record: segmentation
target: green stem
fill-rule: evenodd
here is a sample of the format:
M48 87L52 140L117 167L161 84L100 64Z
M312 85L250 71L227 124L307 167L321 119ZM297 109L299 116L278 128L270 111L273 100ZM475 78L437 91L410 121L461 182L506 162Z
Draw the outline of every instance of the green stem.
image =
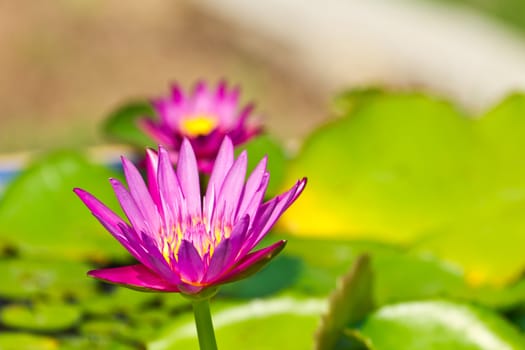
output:
M214 331L210 310L209 303L209 299L202 299L200 300L194 300L192 304L193 308L198 337L200 348L200 350L217 350L217 348Z

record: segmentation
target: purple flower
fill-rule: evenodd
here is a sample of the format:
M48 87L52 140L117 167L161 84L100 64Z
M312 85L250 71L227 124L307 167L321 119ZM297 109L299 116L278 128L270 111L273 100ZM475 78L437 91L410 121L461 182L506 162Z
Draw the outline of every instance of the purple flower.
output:
M251 126L247 124L247 119L250 115L253 108L251 103L241 109L239 105L239 88L228 89L226 82L220 82L214 92L203 82L198 82L192 94L186 95L176 84L172 89L170 97L153 100L153 106L159 118L157 121L147 117L139 120L139 125L145 133L164 146L170 151L172 162L176 164L178 156L177 152L181 145L183 139L188 139L191 143L197 158L199 169L208 174L211 170L220 144L225 136L229 137L235 146L241 144L263 131L260 126Z
M146 159L147 186L134 165L127 158L122 159L125 175L129 190L115 178L110 181L123 210L129 220L129 224L89 193L77 187L74 191L102 224L138 261L136 265L90 271L88 275L105 281L138 289L197 294L208 288L240 279L255 273L283 249L286 241L281 240L265 248L252 252L280 216L296 199L305 187L306 179L300 180L288 191L266 202L262 202L270 178L266 168L266 157L262 159L245 182L247 159L246 150L235 160L232 142L227 136L222 143L207 188L205 196L201 197L196 157L189 141L183 139L176 171L174 170L167 151L160 146L158 153L149 149Z

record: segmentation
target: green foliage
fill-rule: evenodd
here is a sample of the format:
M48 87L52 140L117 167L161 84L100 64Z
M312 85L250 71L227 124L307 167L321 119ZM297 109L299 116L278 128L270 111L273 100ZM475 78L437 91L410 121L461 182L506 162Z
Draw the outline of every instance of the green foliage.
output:
M24 333L14 332L2 332L0 335L0 348L6 350L54 350L59 348L58 342L54 339L50 337L46 336L41 336Z
M63 151L46 155L34 163L8 186L0 203L0 240L5 246L24 256L62 258L70 260L86 260L107 261L124 256L125 251L89 213L85 206L77 199L72 191L75 186L90 190L99 198L113 208L119 208L107 179L118 175L104 167L89 163L82 155L69 151Z
M525 95L514 95L478 119L468 118L450 104L418 94L375 93L347 93L337 104L348 109L342 117L318 130L307 139L301 152L288 173L288 180L307 174L312 185L284 219L285 226L291 228L298 234L332 236L392 242L414 247L414 251L431 253L453 263L464 271L469 283L501 285L517 280L525 265L525 261L520 247L525 245L525 227L521 218L525 203L525 164L521 152L525 145L521 135L525 134Z
M334 104L341 117L315 133L306 142L298 158L286 169L286 154L271 137L265 136L247 143L251 168L266 153L272 178L270 193L305 175L309 177L308 189L282 220L294 235L272 234L262 242L263 247L282 238L289 240L285 250L259 273L223 287L211 304L219 346L225 349L305 349L314 346L314 332L324 314L325 350L409 349L523 349L525 281L521 276L525 263L521 249L525 242L525 225L522 219L525 206L525 159L521 154L525 144L525 96L513 95L478 119L470 119L448 103L417 94L392 94L374 88L345 93ZM7 189L0 203L0 305L0 349L144 349L197 349L190 303L180 295L138 292L97 283L84 274L93 267L125 265L128 255L90 214L70 190L76 186L90 191L120 213L107 178L122 175L93 164L76 152L66 151L45 155L27 168ZM147 111L140 105L124 107L107 125L121 133L121 141L132 142L136 118ZM348 269L353 263L357 267L348 275Z
M124 143L128 143L139 147L154 146L152 140L143 132L139 129L137 122L138 118L155 115L152 107L150 103L146 101L135 101L124 104L119 107L108 116L103 126L103 130L108 137L114 140Z
M525 349L525 338L510 324L489 310L478 307L446 301L426 301L424 302L411 302L386 306L371 314L361 327L361 334L369 340L372 348L376 350L388 350L392 349L415 350L423 349L434 350L442 349L467 350L480 350L499 349L520 350Z
M300 350L311 348L313 341L312 335L321 313L325 307L325 301L321 299L306 299L287 296L263 300L257 300L234 305L217 302L212 302L212 310L218 346L225 349L238 349L247 348L257 350L281 349ZM153 350L183 349L192 350L198 350L198 342L192 315L175 320L173 324L166 327L159 338L148 344L148 349Z

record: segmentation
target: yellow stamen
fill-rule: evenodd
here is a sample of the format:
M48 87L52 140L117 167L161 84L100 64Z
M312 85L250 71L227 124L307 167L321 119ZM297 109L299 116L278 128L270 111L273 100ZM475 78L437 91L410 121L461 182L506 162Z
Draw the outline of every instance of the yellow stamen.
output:
M171 264L173 258L178 262L179 257L178 255L183 237L184 226L178 225L173 225L171 229L172 230L172 234L162 240L161 247L161 252L166 261ZM211 259L217 246L219 245L223 238L228 238L231 234L232 228L227 225L222 230L216 226L211 236L205 236L200 239L200 243L195 246L200 256L204 257L208 252ZM204 226L202 219L193 217L192 216L190 225L196 226L200 225ZM162 231L159 234L164 235Z
M222 238L222 233L220 229L219 228L215 228L215 233L214 231L215 237L214 236L215 240L215 241L217 245L219 244Z
M162 254L167 262L169 263L171 260L171 247L170 243L167 241L165 241L163 245L162 252Z
M224 227L224 236L225 238L229 238L231 234L232 230L232 227L227 225L227 226Z
M207 135L213 131L218 123L217 118L212 115L201 114L203 115L198 115L189 117L182 120L180 124L181 131L185 134L189 136L203 136Z

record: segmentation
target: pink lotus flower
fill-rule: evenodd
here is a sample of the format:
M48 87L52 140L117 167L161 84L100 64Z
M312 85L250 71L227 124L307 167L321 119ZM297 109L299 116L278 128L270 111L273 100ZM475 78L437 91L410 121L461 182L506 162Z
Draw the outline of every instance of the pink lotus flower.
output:
M229 137L235 146L241 144L263 131L261 127L248 125L247 120L253 108L252 103L240 109L239 102L239 88L229 90L225 82L220 82L214 92L203 82L199 82L191 95L186 96L177 85L172 88L171 96L153 101L153 106L159 117L158 121L148 118L139 119L139 125L143 131L159 143L167 147L171 154L173 163L177 162L177 154L183 139L187 139L191 142L198 161L199 169L208 174L211 170L220 144L225 136Z
M204 293L205 289L247 277L260 269L283 249L286 241L281 240L268 247L252 252L280 216L296 199L304 189L306 179L300 180L288 191L264 203L263 200L270 174L266 171L266 157L262 159L246 181L247 154L244 150L235 161L232 141L226 137L221 146L207 188L205 196L201 198L198 169L194 152L188 139L182 142L177 170L174 170L166 150L160 146L158 152L148 151L146 160L147 186L134 165L128 159L122 158L125 175L129 190L115 178L110 180L122 208L129 220L129 224L89 193L79 188L74 191L102 224L139 262L135 265L89 271L90 276L109 282L139 289L190 294Z

